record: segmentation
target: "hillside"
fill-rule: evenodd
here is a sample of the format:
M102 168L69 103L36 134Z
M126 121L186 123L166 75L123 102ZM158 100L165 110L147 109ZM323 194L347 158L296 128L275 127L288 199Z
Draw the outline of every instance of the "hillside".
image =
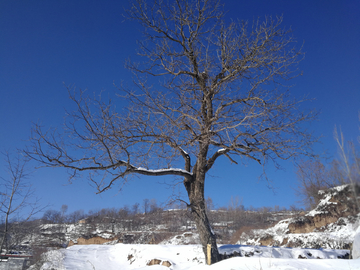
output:
M29 241L32 245L54 247L64 247L79 244L101 244L110 242L115 243L138 244L152 244L176 242L178 244L195 244L199 243L195 225L191 219L190 213L184 209L175 209L165 210L159 209L151 213L122 216L111 216L107 214L91 216L73 223L48 223L43 219ZM212 226L218 237L218 243L228 244L236 231L245 226L260 227L267 227L284 218L296 215L299 212L289 211L281 211L277 212L268 210L248 211L237 209L229 210L223 209L209 211L209 216L212 221Z
M218 243L225 257L232 256L252 257L324 259L337 258L349 258L351 247L360 218L360 214L357 207L355 194L360 193L360 186L356 187L355 193L348 184L320 192L322 197L317 207L308 212L294 211L276 211L265 208L251 211L240 208L232 209L219 209L209 211L209 216L212 222L212 226L218 238ZM17 247L17 252L22 249L33 254L33 262L45 257L40 255L43 251L54 250L44 256L48 256L54 252L55 256L59 256L61 262L66 256L71 257L71 252L80 250L91 253L94 248L100 252L122 244L132 249L134 254L129 255L136 257L140 249L147 249L141 245L154 244L158 246L170 246L195 245L199 244L199 238L194 224L191 220L189 213L186 209L175 209L165 210L158 208L156 211L124 215L123 210L103 210L71 223L49 223L45 220L37 220L30 223L24 223L24 229L27 233L27 237ZM203 262L201 251L195 259L187 258L187 260L196 260L198 265ZM174 267L170 269L188 269ZM237 245L227 245L234 242ZM151 251L156 247L152 245Z
M354 237L355 231L360 217L356 207L354 195L349 185L332 188L326 191L320 191L322 198L316 208L306 213L299 211L271 211L265 208L254 211L244 210L243 208L210 210L209 214L213 229L217 235L219 244L227 244L232 243L254 245L313 248L330 248L349 249ZM124 243L129 244L199 244L195 226L191 219L190 213L185 209L178 209L164 210L157 207L156 211L146 213L128 214L124 215L123 210L115 211L102 210L90 216L71 223L49 223L45 220L39 220L30 226L27 222L24 226L29 233L28 238L21 244L34 247L65 247L80 244Z
M242 234L238 242L240 244L291 247L314 248L350 249L354 238L356 229L359 226L360 214L356 203L358 198L353 195L359 193L360 189L359 185L355 187L355 193L350 185L343 185L324 191L318 191L323 196L316 208L303 215L282 220L275 225L267 229L251 230Z

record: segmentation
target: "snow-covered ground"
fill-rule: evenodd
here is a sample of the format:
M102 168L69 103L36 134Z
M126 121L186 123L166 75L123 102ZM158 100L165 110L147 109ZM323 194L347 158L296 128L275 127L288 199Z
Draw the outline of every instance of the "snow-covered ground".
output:
M96 270L165 270L169 269L174 270L201 270L205 269L214 270L260 270L273 269L289 270L296 269L319 270L325 269L348 270L360 269L360 259L352 260L337 259L338 257L346 254L348 250L325 250L281 248L251 246L229 245L221 246L219 249L221 253L230 254L234 252L240 253L243 257L234 257L209 266L204 264L204 257L201 246L197 245L145 245L117 244L115 245L77 245L66 249L51 251L46 254L46 263L42 266L41 270L63 270L67 269ZM147 266L152 259L157 259L160 265ZM165 261L171 263L170 267L161 265ZM298 259L300 256L307 259Z
M76 245L64 249L54 250L44 254L41 270L74 270L78 269L85 270L181 270L264 270L268 269L293 270L297 269L316 270L328 269L345 270L360 270L360 213L349 211L352 202L348 186L339 186L320 193L324 195L318 206L307 214L280 221L273 227L263 230L254 230L249 234L244 233L237 245L225 245L219 246L220 253L235 256L210 266L206 265L203 252L199 242L199 235L194 232L185 232L163 241L159 245L121 244L109 243L105 245ZM86 224L62 229L66 239L74 238L76 240L82 230L88 233ZM102 226L96 229L90 227L91 234L99 235L105 238L122 231L121 227L112 230L110 235L106 226ZM349 248L352 242L357 259L339 259L349 256L349 250L343 250L338 248ZM50 234L59 229L53 225L44 225L43 234L49 230ZM150 233L154 230L163 229L162 225L157 225L161 227L153 228L149 227L145 231ZM272 245L267 247L259 245L264 245L264 239L272 240L265 245ZM299 247L321 247L328 249L312 249ZM144 243L149 242L139 239ZM150 265L152 261L156 265Z

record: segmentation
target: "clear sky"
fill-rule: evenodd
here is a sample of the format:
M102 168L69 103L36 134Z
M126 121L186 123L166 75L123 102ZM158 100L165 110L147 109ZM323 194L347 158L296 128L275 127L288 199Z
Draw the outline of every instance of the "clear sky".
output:
M64 0L60 1L39 0L35 1L16 0L12 1L0 0L0 150L12 150L25 147L33 123L41 123L46 127L62 125L66 109L73 108L63 83L94 92L102 90L115 91L114 83L130 83L131 73L124 68L124 62L127 57L135 55L137 46L136 41L141 39L140 26L134 22L125 20L122 16L124 7L128 5L127 1ZM307 95L315 100L303 106L321 111L319 120L311 125L316 135L322 136L321 143L314 148L317 153L327 151L330 156L336 156L337 151L333 136L334 125L341 126L346 138L355 140L359 134L360 86L360 0L253 0L249 1L233 0L224 0L227 20L252 20L258 17L284 15L283 27L291 27L300 45L304 43L305 58L300 65L303 75L295 80L291 91L296 96ZM156 198L158 202L165 202L172 193L185 193L182 186L172 187L161 183L169 178L141 177L128 184L121 192L115 189L101 195L96 195L95 190L83 179L69 185L63 169L43 169L35 171L30 179L38 196L44 204L51 204L51 208L59 210L62 204L68 204L69 212L81 209L86 210L131 205L146 198ZM269 189L266 182L257 180L263 169L249 162L247 167L228 164L224 159L211 171L207 180L206 195L212 197L215 206L227 205L231 197L239 196L246 207L251 205L255 207L280 205L287 206L297 203L298 199L295 195L296 177L292 161L282 163L286 171L277 171L268 167L268 176L272 181L273 189Z

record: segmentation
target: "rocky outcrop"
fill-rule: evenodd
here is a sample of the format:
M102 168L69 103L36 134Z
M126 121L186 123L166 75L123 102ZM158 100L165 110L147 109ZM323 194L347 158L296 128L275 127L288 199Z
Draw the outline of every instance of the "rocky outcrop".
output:
M356 227L360 217L358 204L360 191L360 186L343 185L329 189L325 191L318 191L323 196L316 208L310 211L304 215L296 218L292 218L280 221L275 226L265 230L253 230L251 239L248 234L244 233L239 242L249 244L272 246L300 247L315 248L349 248L352 242L355 232ZM339 231L343 231L341 237L337 236Z
M91 236L84 237L80 237L76 240L70 240L68 244L68 247L75 245L85 245L98 244L98 245L107 243L118 240L118 238L114 236L105 238L100 236L95 235L91 235Z
M341 217L355 216L359 211L357 204L357 197L353 194L360 194L360 186L344 185L342 186L335 187L325 191L322 190L318 192L323 196L316 208L312 210L304 216L293 220L289 224L288 229L289 229L288 233L307 233L325 229L327 225L334 223Z

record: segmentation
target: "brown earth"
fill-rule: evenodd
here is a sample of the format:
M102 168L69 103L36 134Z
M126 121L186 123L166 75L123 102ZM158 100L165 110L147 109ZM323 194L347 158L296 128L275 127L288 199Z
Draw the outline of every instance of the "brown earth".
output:
M323 196L318 205L315 209L300 217L294 218L289 221L287 234L299 234L325 230L326 227L338 221L342 217L348 217L357 215L359 212L359 208L357 205L360 198L356 196L360 193L360 186L358 185L354 186L348 185L339 191L338 192L339 187L330 189L325 191L320 191ZM266 235L259 239L260 244L265 246L272 245L287 245L289 239L285 238L282 243L275 243L272 235Z

